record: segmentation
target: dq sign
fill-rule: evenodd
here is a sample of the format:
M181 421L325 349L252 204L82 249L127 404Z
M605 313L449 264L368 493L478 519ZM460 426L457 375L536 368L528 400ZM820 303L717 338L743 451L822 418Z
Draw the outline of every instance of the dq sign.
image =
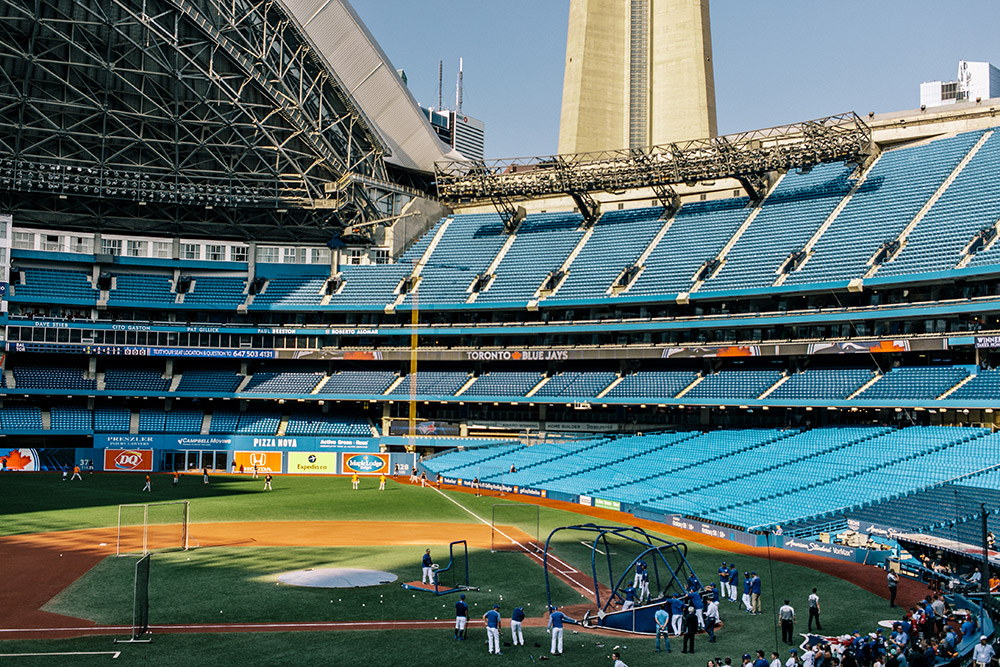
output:
M377 474L388 473L389 469L389 456L385 454L353 453L343 453L343 472L346 474L352 473L365 474Z
M237 469L241 469L245 472L251 472L256 468L259 473L282 473L282 452L270 452L252 451L250 452L234 452L234 464Z
M105 450L104 471L143 471L148 472L153 470L152 450Z

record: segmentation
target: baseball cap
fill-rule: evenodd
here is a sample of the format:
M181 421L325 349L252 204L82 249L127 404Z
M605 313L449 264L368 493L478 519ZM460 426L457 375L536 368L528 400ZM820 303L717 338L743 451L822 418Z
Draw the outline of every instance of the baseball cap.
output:
M752 657L748 654L745 654L741 657L745 660L749 659Z
M499 605L498 604L494 604L493 608L495 609L499 609Z
M981 641L988 640L988 637L986 635L982 635L980 638Z
M797 649L793 648L791 650L790 648L790 653L794 655L795 654L797 654Z
M460 597L460 599L464 600L466 597L466 595L465 594L461 594Z

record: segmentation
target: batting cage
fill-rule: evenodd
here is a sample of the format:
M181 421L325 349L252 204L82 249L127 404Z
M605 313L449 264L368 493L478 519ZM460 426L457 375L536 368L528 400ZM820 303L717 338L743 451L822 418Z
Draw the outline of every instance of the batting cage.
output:
M429 584L419 581L403 582L400 587L410 590L417 590L442 595L467 590L479 590L479 588L470 585L468 548L465 539L449 543L449 562L441 568L435 563L433 567L433 583Z
M557 528L549 534L543 549L543 563L548 603L553 606L551 578L555 576L565 579L570 569L574 570L576 583L587 589L593 601L584 615L584 624L643 634L655 634L654 615L660 604L672 596L689 601L692 588L699 595L707 595L687 559L687 544L680 542L671 542L636 527L610 526L584 524ZM586 562L585 567L573 568L568 561L577 563Z
M138 642L147 643L152 640L146 636L149 632L149 589L151 554L146 554L136 562L134 574L132 626L130 638L125 640L115 639L113 643L131 643Z
M119 505L116 552L118 556L141 554L145 555L151 551L167 549L189 549L189 519L190 505L189 501L167 501L165 502Z

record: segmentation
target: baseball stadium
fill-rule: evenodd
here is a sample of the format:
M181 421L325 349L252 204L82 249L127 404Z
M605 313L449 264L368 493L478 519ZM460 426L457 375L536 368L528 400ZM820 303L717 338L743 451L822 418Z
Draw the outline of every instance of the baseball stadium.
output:
M423 109L349 0L0 0L0 563L0 658L13 665L113 664L420 665L551 664L714 667L869 667L991 666L1000 591L1000 432L1000 99L941 84L949 103L879 114L835 109L825 117L722 135L717 133L708 0L571 0L558 153L527 158L486 159L468 117Z

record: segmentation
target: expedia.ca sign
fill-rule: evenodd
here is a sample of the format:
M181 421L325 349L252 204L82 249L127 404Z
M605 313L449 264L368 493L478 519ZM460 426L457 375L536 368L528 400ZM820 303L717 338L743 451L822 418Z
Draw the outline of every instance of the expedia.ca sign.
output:
M376 474L387 473L389 469L388 459L388 455L380 454L357 453L357 454L346 453L342 455L343 457L343 470L345 474L353 473L364 474Z

